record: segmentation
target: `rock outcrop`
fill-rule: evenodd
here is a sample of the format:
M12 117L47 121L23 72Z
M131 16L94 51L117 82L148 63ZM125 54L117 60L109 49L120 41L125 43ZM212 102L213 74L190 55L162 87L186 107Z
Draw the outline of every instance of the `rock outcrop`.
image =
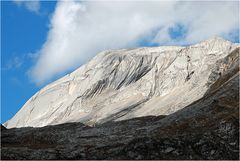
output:
M198 44L186 47L157 47L149 48L127 49L108 51L101 52L89 62L70 74L48 85L34 95L11 120L4 124L7 128L20 127L38 127L58 124L70 122L80 122L91 126L109 121L118 120L123 120L138 117L152 115L168 115L181 109L201 98L209 88L224 71L228 64L216 65L219 61L223 59L239 47L239 45L230 42L218 37L215 37Z

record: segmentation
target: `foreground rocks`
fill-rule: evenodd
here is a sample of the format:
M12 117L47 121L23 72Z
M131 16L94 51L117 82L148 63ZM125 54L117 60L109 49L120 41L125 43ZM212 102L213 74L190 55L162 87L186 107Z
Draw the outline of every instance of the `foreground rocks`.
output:
M212 75L212 79L217 79L215 84L211 85L209 89L203 97L190 105L168 116L152 116L142 117L115 122L111 121L92 127L79 123L68 123L59 125L36 128L17 128L2 130L1 136L2 142L1 155L2 159L29 159L33 160L40 159L44 160L49 159L172 159L201 159L218 159L239 160L239 66L233 63L226 68L226 72L222 72L221 77ZM220 64L229 61L238 62L238 50L232 55L224 61L219 61Z

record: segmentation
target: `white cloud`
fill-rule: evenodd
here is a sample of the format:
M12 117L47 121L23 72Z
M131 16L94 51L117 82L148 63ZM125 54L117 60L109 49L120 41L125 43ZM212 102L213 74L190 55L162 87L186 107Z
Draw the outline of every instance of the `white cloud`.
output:
M148 37L154 31L154 35L149 39L148 43L156 43L160 45L179 44L185 44L194 43L208 38L212 36L221 35L231 38L232 32L239 29L238 25L239 21L238 12L238 1L226 2L192 2L170 1L97 1L86 1L82 2L76 1L60 1L57 5L51 21L51 25L47 40L41 48L37 62L30 70L30 76L36 84L41 84L59 74L71 70L85 62L94 56L97 52L108 49L138 46L141 39ZM185 26L187 31L183 38L173 39L168 30L178 24Z
M13 2L19 6L23 6L27 9L32 12L38 13L40 9L41 5L40 6L40 1L38 0L14 0Z

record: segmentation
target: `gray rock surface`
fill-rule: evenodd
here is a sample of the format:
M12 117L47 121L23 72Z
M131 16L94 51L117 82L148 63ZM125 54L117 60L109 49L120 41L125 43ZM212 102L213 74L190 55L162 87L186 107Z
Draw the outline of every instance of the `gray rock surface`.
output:
M80 122L92 126L110 121L116 121L145 116L152 115L156 116L161 115L169 115L185 107L202 98L209 89L211 85L215 83L221 75L227 68L229 64L219 62L240 46L218 37L215 37L198 44L185 47L177 47L169 46L163 47L143 48L114 50L101 52L89 62L79 68L75 71L52 83L43 88L32 97L26 103L16 115L4 124L7 128L22 127L39 127L71 122Z

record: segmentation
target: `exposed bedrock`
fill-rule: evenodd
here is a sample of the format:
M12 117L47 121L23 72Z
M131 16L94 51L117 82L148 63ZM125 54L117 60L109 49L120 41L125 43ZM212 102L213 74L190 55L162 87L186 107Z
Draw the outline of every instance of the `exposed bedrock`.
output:
M103 123L107 121L116 121L145 116L152 115L156 116L161 115L169 115L185 107L202 98L213 84L227 76L226 71L231 71L232 74L236 73L235 66L239 67L236 56L240 46L218 37L216 37L194 45L183 47L173 47L175 46L113 50L105 51L98 54L90 61L73 72L54 82L46 86L29 99L17 114L11 119L4 124L7 128L32 126L37 127L72 122L80 122L92 126Z

